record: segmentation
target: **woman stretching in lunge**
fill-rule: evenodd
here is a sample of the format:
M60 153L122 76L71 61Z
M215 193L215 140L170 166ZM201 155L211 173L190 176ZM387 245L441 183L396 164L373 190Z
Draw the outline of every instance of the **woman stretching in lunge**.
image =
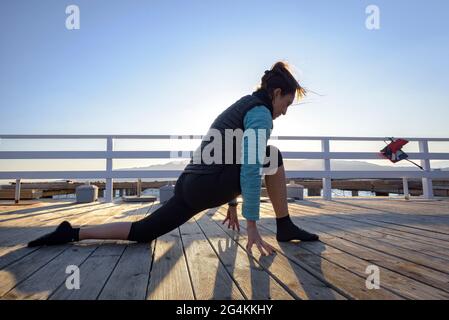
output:
M197 162L194 155L178 179L175 188L173 197L149 216L135 222L118 222L79 228L74 228L65 220L54 231L30 242L28 246L54 245L87 239L115 239L142 242L149 242L183 224L199 212L228 203L229 207L225 221L229 221L229 227L239 227L235 198L241 194L243 199L242 212L247 221L248 251L255 244L263 255L274 252L272 247L260 237L257 227L259 216L261 181L261 174L265 173L265 180L268 193L276 215L277 233L277 241L288 241L292 240L311 241L318 240L318 236L297 227L290 218L287 204L285 172L281 152L276 148L266 144L273 127L273 120L287 112L287 108L297 99L302 98L306 93L293 76L284 62L278 62L269 70L265 71L258 89L250 95L244 96L221 113L212 124L209 132L220 133L222 140L222 153L219 157L221 161L204 161L202 151L210 149L211 139L210 135L205 136L195 154L200 153L201 159ZM232 158L230 163L225 151L229 151L226 138L229 132L241 132L245 133L241 139L234 142L235 138L231 139ZM249 134L252 130L256 136L256 144L250 143ZM258 155L260 150L265 150L266 159L261 161ZM252 152L256 152L255 161L248 161ZM274 167L274 172L267 173L267 167ZM277 155L277 161L272 161L273 156ZM240 151L244 158L236 156ZM209 155L215 155L215 151ZM268 163L267 158L271 159Z

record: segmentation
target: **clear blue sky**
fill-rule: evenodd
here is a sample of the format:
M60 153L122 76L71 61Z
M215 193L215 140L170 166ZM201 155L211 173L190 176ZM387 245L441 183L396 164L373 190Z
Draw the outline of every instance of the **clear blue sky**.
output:
M255 1L251 0L117 1L81 0L21 1L3 0L0 4L0 134L205 134L215 116L243 95L250 93L258 83L263 72L279 59L287 60L295 66L299 81L306 87L321 95L310 94L303 105L291 107L286 116L275 121L273 135L392 136L449 137L449 2L445 0L415 1L396 0L392 1L331 0L327 1ZM81 30L67 30L65 7L74 3L80 7ZM366 8L370 3L380 7L380 30L365 29Z
M299 79L305 86L324 96L309 95L309 103L290 110L288 115L276 121L274 134L316 135L421 136L449 136L447 121L449 117L449 1L364 1L356 0L334 1L204 1L94 1L0 1L0 105L1 133L121 133L144 134L179 133L204 133L216 115L239 97L250 92L258 83L263 71L278 59L286 59L296 66ZM81 16L81 29L69 31L65 27L65 7L70 4L78 4ZM380 7L380 30L370 31L365 28L365 8L370 3Z

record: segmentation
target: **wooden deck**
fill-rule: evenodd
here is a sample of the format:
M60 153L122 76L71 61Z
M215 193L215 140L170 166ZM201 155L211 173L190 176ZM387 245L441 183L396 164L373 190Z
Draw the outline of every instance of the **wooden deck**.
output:
M60 221L67 220L78 226L117 221L134 221L154 211L160 204L130 203L109 203L77 204L67 201L24 201L23 205L13 206L0 201L0 299L449 299L449 199L431 201L394 199L344 198L325 201L318 197L289 204L291 216L298 225L320 234L321 241L312 243L278 243L275 239L276 227L271 203L262 203L260 229L262 236L278 250L275 256L261 257L255 247L252 256L245 251L246 233L242 218L240 235L221 224L226 211L225 207L206 210L184 225L148 244L138 244L125 241L84 241L74 244L50 247L26 248L28 241L53 229ZM67 276L66 267L70 265L79 266L81 283L80 290L68 290L65 284ZM365 270L371 264L380 269L380 289L367 289L365 282L368 275Z

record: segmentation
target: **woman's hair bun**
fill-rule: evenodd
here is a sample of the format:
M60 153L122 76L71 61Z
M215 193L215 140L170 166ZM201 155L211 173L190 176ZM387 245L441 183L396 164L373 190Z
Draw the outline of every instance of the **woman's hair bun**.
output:
M271 96L274 89L277 88L281 88L283 94L294 93L298 99L303 97L306 93L305 89L299 85L298 81L295 79L290 70L290 66L285 62L279 61L274 64L270 70L265 70L264 75L262 76L260 88L266 90Z

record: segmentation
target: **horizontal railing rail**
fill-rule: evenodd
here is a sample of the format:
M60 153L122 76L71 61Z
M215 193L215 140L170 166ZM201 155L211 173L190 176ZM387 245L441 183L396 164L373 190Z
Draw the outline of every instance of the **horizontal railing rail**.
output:
M114 170L112 162L115 159L183 159L192 157L193 151L171 151L167 150L145 151L113 151L113 140L126 139L132 140L143 139L158 139L163 140L172 139L183 140L202 139L203 135L0 135L0 139L20 139L24 140L35 139L74 139L78 140L93 139L106 140L106 151L0 151L0 160L73 159L106 159L106 170L58 171L4 171L0 171L0 179L15 179L18 183L15 191L20 193L20 179L106 179L106 188L105 197L107 201L113 201L113 179L136 178L177 178L183 170ZM273 136L270 140L283 140L298 141L317 140L321 142L321 152L302 152L282 151L283 159L308 159L323 160L323 170L286 170L286 178L298 178L323 179L323 198L331 199L331 179L402 178L404 182L404 190L408 190L407 179L422 179L423 193L424 198L433 198L432 179L449 179L449 171L431 169L430 160L449 160L449 153L429 152L428 142L449 142L449 138L404 138L408 140L419 144L419 152L408 152L409 159L419 160L424 170L415 170L395 168L391 170L374 171L352 170L332 170L330 161L339 159L354 160L370 160L383 159L378 152L330 152L330 141L386 141L386 137L321 137L299 136Z

